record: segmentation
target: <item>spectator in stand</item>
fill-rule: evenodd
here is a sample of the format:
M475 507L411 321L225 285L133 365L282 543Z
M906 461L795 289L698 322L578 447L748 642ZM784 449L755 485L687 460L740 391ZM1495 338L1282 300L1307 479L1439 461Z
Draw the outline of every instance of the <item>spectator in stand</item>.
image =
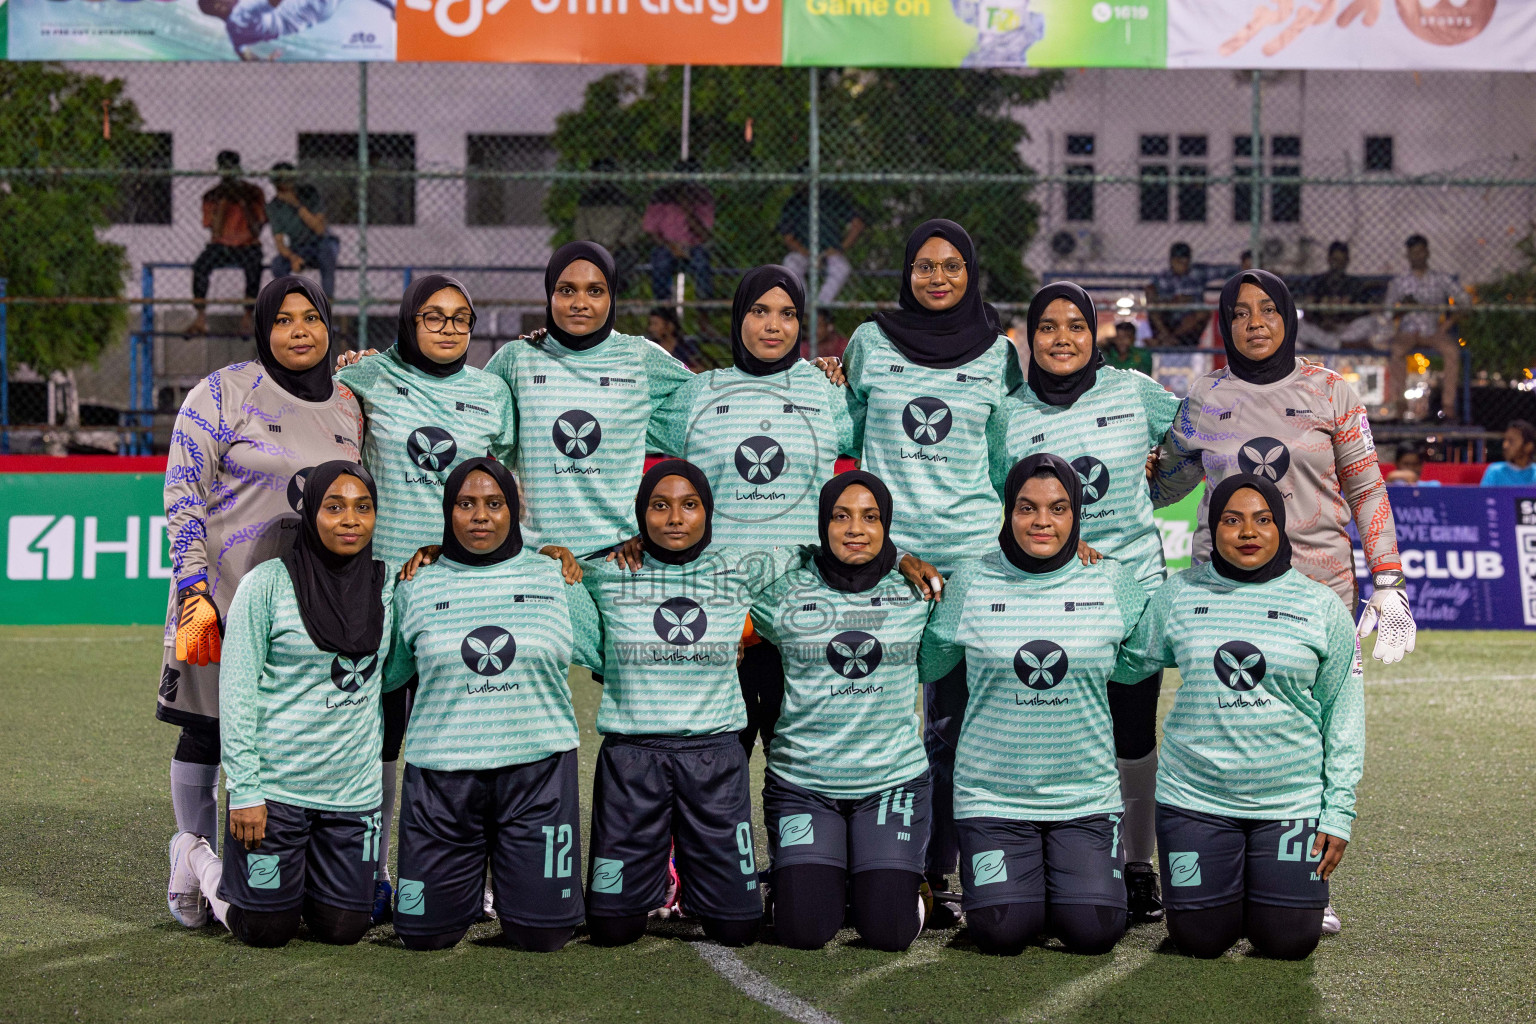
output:
M1183 310L1160 310L1148 312L1155 343L1162 346L1179 347L1197 347L1210 315L1203 305L1205 282L1203 275L1192 272L1192 249L1186 242L1176 242L1169 249L1169 269L1153 278L1146 288L1147 302L1152 303L1186 303L1202 307Z
M1405 242L1410 271L1394 278L1389 285L1385 301L1388 307L1401 305L1448 306L1454 311L1447 314L1425 311L1403 313L1389 344L1389 355L1385 379L1389 416L1401 418L1403 406L1403 374L1406 357L1413 353L1424 351L1437 353L1444 358L1439 419L1454 419L1461 371L1461 346L1458 340L1455 307L1468 305L1469 297L1451 274L1429 270L1429 243L1422 234L1413 234Z
M1440 480L1424 480L1422 476L1424 460L1421 453L1415 448L1408 446L1399 451L1394 469L1385 478L1387 485L1440 486Z
M841 359L846 349L848 342L848 337L838 330L830 310L819 309L817 316L817 345L816 358L829 357ZM801 358L811 359L809 340L802 340L799 345Z
M1240 255L1240 261L1239 265L1240 271L1247 271L1253 269L1253 255L1251 249L1243 249Z
M716 368L715 364L691 341L684 335L680 321L671 307L658 305L650 310L645 336L693 371L698 372Z
M605 247L615 258L616 276L612 291L617 295L623 293L636 267L643 261L647 236L642 224L641 204L625 185L610 180L589 183L579 194L572 228L573 238L594 241ZM594 172L614 173L619 170L617 162L608 156L592 160L589 169Z
M302 273L309 265L318 269L323 289L328 299L335 299L335 278L341 241L328 232L328 222L319 190L314 185L298 183L293 163L281 162L273 165L271 179L276 195L266 206L266 214L278 253L271 264L274 278Z
M712 299L713 272L707 244L712 235L715 217L715 206L712 194L701 184L690 180L665 184L653 194L643 216L643 228L654 241L650 265L654 298L661 302L671 298L673 278L684 269L694 277L696 298ZM678 162L676 171L692 174L700 169L695 160Z
M846 255L865 229L866 223L858 207L838 189L824 188L819 191L817 259L821 262L824 275L815 300L820 304L834 302L853 269ZM792 194L782 208L777 228L788 250L781 263L804 280L808 280L811 255L808 242L810 205L808 188L802 187Z
M1326 272L1305 279L1298 287L1297 296L1301 302L1331 305L1357 305L1369 301L1367 283L1359 277L1349 274L1350 248L1346 242L1336 239L1328 248ZM1347 312L1312 312L1308 310L1298 326L1298 345L1310 348L1345 348L1368 342L1378 323L1376 315Z
M252 309L261 284L262 268L261 228L266 223L265 196L260 187L238 177L241 160L237 151L223 150L215 158L221 181L205 193L202 199L203 227L210 229L210 241L192 264L192 278L195 315L186 333L190 336L207 334L206 301L212 270L223 267L238 267L244 272L246 301L238 332L242 337L252 334Z
M1130 321L1116 322L1112 336L1098 342L1106 364L1116 369L1133 370L1151 376L1153 372L1152 354L1148 349L1136 347L1136 324Z
M1481 486L1511 486L1536 487L1536 426L1525 420L1513 420L1505 429L1502 444L1505 461L1490 464L1481 481Z

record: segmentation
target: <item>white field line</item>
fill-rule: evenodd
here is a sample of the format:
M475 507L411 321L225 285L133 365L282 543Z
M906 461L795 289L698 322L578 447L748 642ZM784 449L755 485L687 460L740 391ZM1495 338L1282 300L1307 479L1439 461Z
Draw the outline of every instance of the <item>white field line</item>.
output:
M836 1018L818 1009L808 1002L777 986L764 976L746 965L729 949L711 941L697 941L690 944L714 971L749 998L800 1024L841 1024Z
M1145 965L1154 956L1150 949L1123 943L1116 948L1111 962L1079 978L1057 987L1027 1008L1015 1019L1021 1022L1052 1021L1078 1012L1099 993Z

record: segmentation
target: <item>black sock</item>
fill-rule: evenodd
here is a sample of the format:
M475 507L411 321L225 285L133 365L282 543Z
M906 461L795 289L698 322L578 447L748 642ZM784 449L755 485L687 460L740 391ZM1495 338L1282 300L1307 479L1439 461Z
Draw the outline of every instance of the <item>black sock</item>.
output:
M818 864L803 864L777 869L773 872L774 918L775 935L779 944L798 949L819 949L832 939L843 925L847 898L847 876L842 868Z

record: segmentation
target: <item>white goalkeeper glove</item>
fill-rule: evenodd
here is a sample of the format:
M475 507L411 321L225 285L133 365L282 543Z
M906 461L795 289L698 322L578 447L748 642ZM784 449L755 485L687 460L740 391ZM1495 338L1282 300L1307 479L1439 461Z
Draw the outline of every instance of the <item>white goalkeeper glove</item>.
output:
M1400 571L1384 570L1373 573L1374 590L1359 620L1357 637L1363 641L1374 629L1378 634L1371 656L1385 664L1396 663L1415 648L1416 630L1406 593L1405 579Z

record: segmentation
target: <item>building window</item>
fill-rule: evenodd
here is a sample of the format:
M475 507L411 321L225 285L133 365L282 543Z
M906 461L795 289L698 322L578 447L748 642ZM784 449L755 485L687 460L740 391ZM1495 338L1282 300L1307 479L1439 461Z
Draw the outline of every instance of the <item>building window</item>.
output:
M543 226L548 223L542 206L550 184L547 179L502 178L469 178L466 193L466 225L471 226ZM472 171L551 171L556 165L556 153L546 135L472 135L467 136L467 166Z
M1165 162L1156 163L1142 162L1138 170L1142 179L1139 189L1139 219L1143 222L1168 221L1170 212L1169 189L1169 165ZM1140 135L1139 154L1144 161L1150 158L1161 158L1165 160L1170 154L1169 135Z
M1069 177L1092 177L1094 173L1094 164L1083 159L1091 160L1095 152L1095 136L1091 134L1069 134L1066 138L1066 153L1069 160L1064 170ZM1068 222L1092 222L1095 215L1095 188L1091 181L1067 184L1065 188L1065 217Z
M1364 158L1364 169L1369 172L1392 172L1394 168L1394 137L1389 136L1369 136L1365 137Z
M1208 152L1208 141L1205 135L1180 135L1178 139L1178 154L1180 161L1178 168L1179 184L1177 190L1177 219L1182 222L1204 222L1207 217L1207 186L1205 182L1208 172L1208 166L1205 162ZM1191 163L1187 160L1200 161Z
M370 225L415 225L415 178L408 176L369 177L367 193L367 218ZM301 133L298 137L298 172L301 179L310 170L356 171L358 164L358 136L354 133ZM416 169L415 138L413 134L368 133L369 170L412 171ZM357 181L355 176L324 176L308 180L321 192L328 221L333 224L353 225L358 224Z
M170 176L133 174L119 180L118 199L110 213L110 221L115 224L153 224L168 225L172 223L172 180ZM131 171L170 169L172 165L172 134L145 132L126 135L118 148L119 166Z
M1276 178L1301 178L1301 138L1294 135L1276 135L1271 138L1271 175ZM1276 182L1270 185L1270 221L1277 223L1295 223L1301 221L1301 186L1299 182L1293 184Z

